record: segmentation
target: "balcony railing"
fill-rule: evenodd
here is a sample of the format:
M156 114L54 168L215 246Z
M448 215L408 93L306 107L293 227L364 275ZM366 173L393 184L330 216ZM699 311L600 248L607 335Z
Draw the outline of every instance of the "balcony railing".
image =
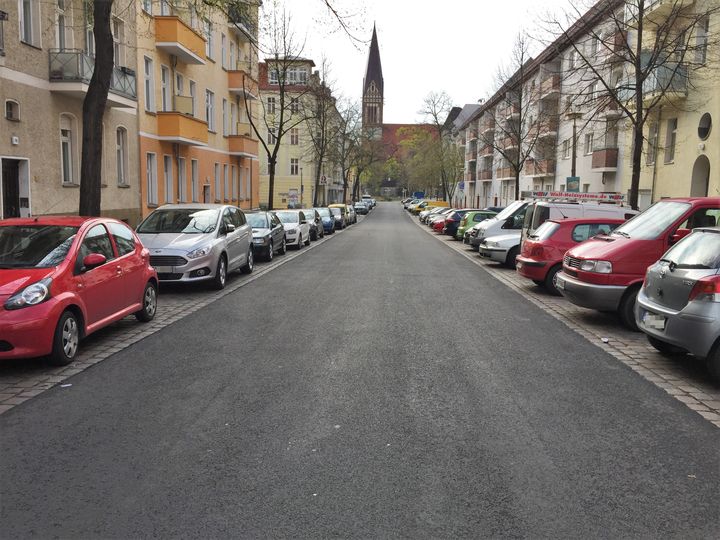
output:
M479 179L482 180L492 180L492 170L480 170L479 173Z
M95 61L93 57L81 50L73 49L65 49L61 50L51 49L49 53L49 82L80 82L89 84L94 71ZM135 100L137 96L136 76L134 70L124 67L113 67L110 85L110 92Z
M498 179L504 179L515 178L515 170L511 167L501 167L496 170Z
M668 18L672 13L676 13L680 10L694 3L694 0L650 0L645 4L644 13L645 17L651 20L663 20Z
M483 157L492 156L494 153L494 148L493 146L488 144L483 146L479 149L478 154L479 157Z
M555 173L556 161L553 159L530 159L524 164L525 174L529 176L548 176Z
M560 92L560 75L555 74L548 77L541 82L540 87L540 98L545 99L558 96Z
M470 140L466 146L466 156L473 158L477 157L477 141L475 140Z
M616 169L618 161L618 148L607 148L603 149L598 149L593 151L592 156L592 169Z
M229 92L244 95L251 99L257 99L259 94L258 87L258 82L246 71L241 69L239 70L228 70L228 80Z
M687 97L688 79L688 71L686 65L679 63L667 63L658 66L649 74L643 83L642 88L644 103L661 95L668 99ZM618 87L618 98L625 102L629 102L632 106L635 99L635 86L629 81Z
M239 37L249 39L251 42L255 40L257 33L256 25L248 12L249 6L241 2L238 2L231 5L228 10L228 16L229 28Z

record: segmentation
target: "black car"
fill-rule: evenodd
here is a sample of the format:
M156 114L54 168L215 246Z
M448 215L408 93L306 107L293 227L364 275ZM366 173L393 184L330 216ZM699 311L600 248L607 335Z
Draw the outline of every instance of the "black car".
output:
M286 244L285 231L283 225L273 212L253 212L245 214L248 222L252 228L252 239L253 251L262 256L267 260L271 260L275 253L286 254Z
M324 237L325 231L323 225L322 219L317 209L313 208L303 209L303 211L310 227L310 239L314 241Z
M446 217L444 226L442 230L443 234L446 234L453 237L456 235L459 226L461 221L465 214L471 211L473 211L476 209L460 209L449 213Z

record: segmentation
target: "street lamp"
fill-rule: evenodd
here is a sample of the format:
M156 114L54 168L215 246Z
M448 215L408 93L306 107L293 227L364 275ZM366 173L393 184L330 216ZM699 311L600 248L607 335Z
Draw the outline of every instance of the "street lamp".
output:
M301 166L300 171L301 180L300 201L300 206L302 209L303 205L303 194L304 190L303 179L303 169Z
M571 111L566 114L566 118L573 121L572 149L571 168L571 177L576 180L576 172L577 150L577 119L582 118L582 113L573 111Z

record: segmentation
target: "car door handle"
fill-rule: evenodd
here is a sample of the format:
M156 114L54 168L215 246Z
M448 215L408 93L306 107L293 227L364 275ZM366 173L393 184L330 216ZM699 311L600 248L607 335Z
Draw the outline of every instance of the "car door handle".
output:
M116 273L117 275L121 275L123 272L122 268L121 266L117 266L116 269Z

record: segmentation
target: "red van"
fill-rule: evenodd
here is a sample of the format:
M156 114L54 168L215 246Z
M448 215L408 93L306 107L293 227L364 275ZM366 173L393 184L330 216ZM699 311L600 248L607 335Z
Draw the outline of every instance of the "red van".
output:
M627 328L637 330L633 310L638 292L643 282L647 268L658 260L670 246L689 234L692 228L714 226L720 222L720 197L663 199L616 229L608 235L601 235L569 250L564 257L562 271L556 276L556 285L563 295L576 305L601 311L616 311Z
M557 274L561 269L564 254L573 247L599 234L608 234L626 220L598 217L592 218L562 219L547 220L528 236L522 244L521 255L516 258L516 268L519 274L533 281L538 285L546 287L549 292L556 295L560 294L555 285L555 281Z

